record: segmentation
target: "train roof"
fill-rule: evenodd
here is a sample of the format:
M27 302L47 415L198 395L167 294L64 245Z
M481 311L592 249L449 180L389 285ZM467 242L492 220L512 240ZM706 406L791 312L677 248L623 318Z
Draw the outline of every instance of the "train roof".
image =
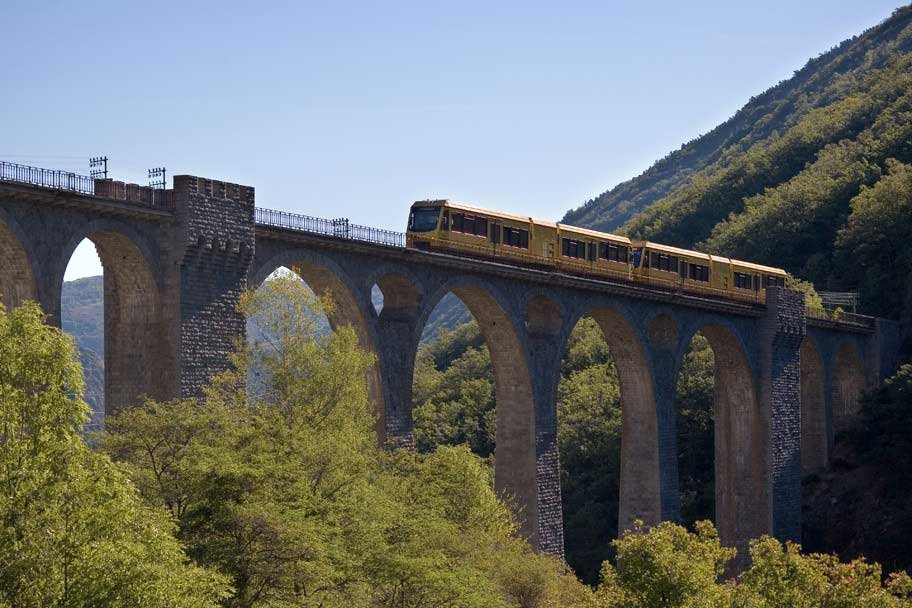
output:
M554 222L532 218L528 216L520 216L482 208L459 202L453 201L449 199L442 199L438 200L429 200L417 201L411 206L443 206L451 209L455 209L467 211L487 216L519 222L530 223L540 226L556 227L557 226Z
M731 264L752 270L760 271L769 274L774 274L782 276L787 276L787 273L782 269L742 261L734 259L731 259Z
M560 223L556 224L561 231L573 232L594 238L613 241L629 245L631 244L631 240L626 237L578 227Z
M708 261L712 260L726 262L745 269L786 277L787 273L781 269L753 263L695 251L669 246L647 241L634 241L633 245L637 247L647 247L652 250L678 255L702 259Z
M632 246L647 248L651 250L682 256L687 256L693 258L698 258L709 262L713 257L717 258L720 256L712 256L704 253L647 241L632 241Z

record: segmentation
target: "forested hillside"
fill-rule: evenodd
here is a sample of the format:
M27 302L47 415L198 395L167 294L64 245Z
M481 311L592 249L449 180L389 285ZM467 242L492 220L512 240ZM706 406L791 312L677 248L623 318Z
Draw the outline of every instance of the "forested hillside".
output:
M861 292L866 313L907 320L912 319L912 258L904 244L912 228L909 218L912 207L912 45L912 6L898 9L888 20L813 60L789 79L748 102L732 119L655 164L649 171L567 214L566 222L602 229L616 229L628 235L782 267L822 289Z
M62 329L75 338L86 381L85 398L93 412L92 424L97 424L103 418L104 406L104 365L103 276L95 276L64 282L62 289L61 304Z
M865 88L864 81L871 74L889 65L898 53L908 52L912 47L908 28L912 13L908 7L899 10L888 20L856 37L845 41L819 57L812 59L790 79L781 82L753 98L731 118L706 134L686 143L657 162L645 172L588 201L579 208L568 212L564 218L567 223L603 230L615 230L647 208L683 187L696 175L712 175L729 166L733 160L757 144L774 140L796 125L813 110L826 107ZM844 132L833 129L793 157L795 166L800 167L824 144L854 135L863 121L844 125Z

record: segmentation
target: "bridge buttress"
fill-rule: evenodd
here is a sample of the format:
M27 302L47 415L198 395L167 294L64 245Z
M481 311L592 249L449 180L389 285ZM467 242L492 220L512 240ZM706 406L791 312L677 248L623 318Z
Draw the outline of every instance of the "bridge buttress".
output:
M678 324L668 315L662 314L651 320L648 329L650 349L651 367L653 375L656 421L657 463L659 471L658 488L660 521L679 522L681 515L678 461L678 455L676 386L679 367L677 350L679 338Z
M756 522L759 528L781 540L801 541L801 368L800 349L807 328L803 293L781 288L767 289L767 313L760 323L759 341L760 369L759 395L768 431L767 462L767 499L770 505L757 513L765 513L766 522Z
M166 268L163 309L169 346L174 354L173 368L166 374L165 382L171 385L171 393L177 397L193 397L198 395L211 377L227 369L235 340L246 335L245 319L238 309L240 297L247 286L247 274L254 251L254 188L196 177L183 175L174 177L175 219Z
M379 382L382 387L383 403L378 422L378 433L381 442L391 447L411 449L415 449L415 441L412 416L412 387L418 343L418 329L417 316L410 311L392 310L386 304L375 323L377 367L380 377Z
M528 305L525 329L529 364L528 368L533 392L535 483L535 507L532 543L536 549L562 559L564 555L564 538L560 470L559 451L557 432L557 394L564 343L570 329L564 322L558 305L552 300L542 296L534 296Z

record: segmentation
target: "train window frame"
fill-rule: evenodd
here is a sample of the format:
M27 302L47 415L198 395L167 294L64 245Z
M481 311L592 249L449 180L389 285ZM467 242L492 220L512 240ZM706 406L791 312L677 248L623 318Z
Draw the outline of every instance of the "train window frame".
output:
M489 238L488 233L488 218L484 216L467 214L468 213L452 213L451 231L457 233L487 240ZM471 230L466 228L471 225Z
M678 256L661 252L652 252L653 259L651 261L651 267L655 270L677 274L678 270L679 259Z
M735 271L733 271L733 284L734 288L749 291L753 290L753 274Z
M528 250L529 248L529 231L525 229L508 226L504 225L502 228L503 232L502 239L502 245L504 246Z
M704 283L710 283L709 272L709 266L697 263L689 262L687 276L688 280Z
M614 262L626 264L629 263L629 250L627 246L608 241L598 243L598 259L604 260L610 262Z
M586 245L585 241L578 240L565 237L561 237L561 255L566 258L580 260L586 260ZM571 248L573 248L574 254L570 255Z
M770 275L766 274L764 283L766 288L772 287L776 287L785 288L785 278L774 275Z

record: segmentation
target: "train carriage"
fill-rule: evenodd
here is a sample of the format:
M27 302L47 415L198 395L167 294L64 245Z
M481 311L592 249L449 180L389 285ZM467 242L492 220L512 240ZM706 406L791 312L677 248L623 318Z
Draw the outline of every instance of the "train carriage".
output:
M767 286L784 287L787 274L780 269L645 241L632 241L627 237L487 210L447 200L427 200L413 203L409 218L406 246L416 249L451 252L472 257L502 261L539 268L546 268L583 276L600 277L646 284L669 290L762 303Z

